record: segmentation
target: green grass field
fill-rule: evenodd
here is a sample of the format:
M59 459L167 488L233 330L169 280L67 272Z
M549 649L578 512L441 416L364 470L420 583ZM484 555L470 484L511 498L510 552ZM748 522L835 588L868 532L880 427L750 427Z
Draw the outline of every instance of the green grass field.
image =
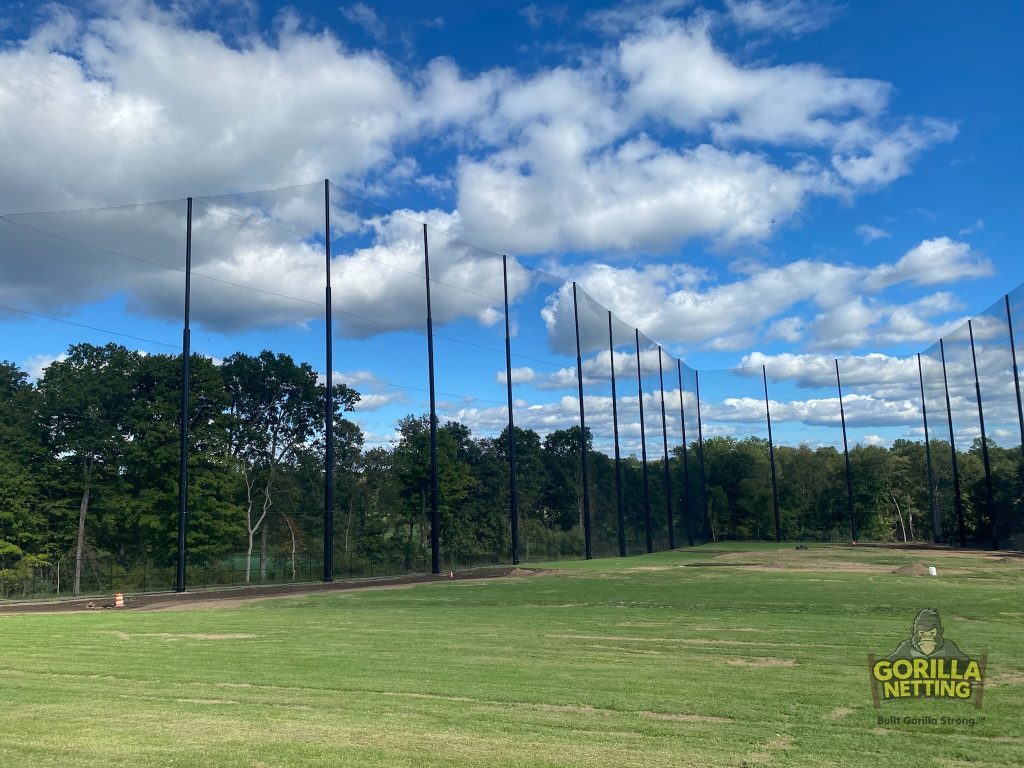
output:
M548 564L559 571L546 575L272 599L184 610L0 616L0 766L557 766L1020 766L1024 760L1024 559L831 547L717 546L634 558ZM968 704L927 700L872 706L866 655L887 655L907 636L916 611L929 606L940 609L947 635L972 655L987 651L990 667L981 711ZM880 724L878 717L976 718L975 725ZM915 561L940 567L939 578L892 575L893 568ZM683 567L711 562L773 566Z

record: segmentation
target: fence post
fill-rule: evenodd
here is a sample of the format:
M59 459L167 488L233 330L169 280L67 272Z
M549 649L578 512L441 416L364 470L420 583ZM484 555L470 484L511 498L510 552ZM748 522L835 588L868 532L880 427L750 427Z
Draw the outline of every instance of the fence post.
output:
M517 476L517 465L515 453L515 436L511 352L507 265L507 256L502 254L505 334L505 346L507 389L509 469L510 484L511 561L513 565L519 565L519 518Z
M423 226L423 242L425 273L427 325L429 397L431 486L431 573L440 574L439 530L440 526L437 447L437 426L433 337L429 260L428 231L426 222Z
M664 385L662 351L660 344L658 348L659 358L659 380L661 399L661 413L663 433L664 473L666 508L669 538L669 549L675 549L674 525L672 505L672 491L670 475L667 433L667 424L664 391Z
M648 471L646 445L642 376L642 367L639 340L639 330L635 328L635 344L637 360L639 409L641 434L643 494L645 523L646 549L647 553L653 553L653 536L650 504Z
M325 275L326 323L325 346L326 368L325 431L325 474L324 497L325 502L324 525L324 550L323 579L326 583L333 581L334 517L333 473L334 467L334 450L333 347L331 264L330 186L326 178L324 184L325 238Z
M589 487L587 436L585 416L584 395L577 299L577 284L572 282L576 349L576 357L580 419L580 452L583 499L583 515L585 550L585 556L588 560L593 558L591 531L591 521Z
M762 364L763 381L764 385L766 412L770 458L771 481L775 527L775 534L776 542L782 542L781 525L781 521L778 497L777 479L773 439L770 407L766 371L766 366Z
M682 363L677 358L677 367L682 447L683 489L683 499L684 503L683 514L684 529L687 536L688 546L692 547L694 543L692 531L692 514L689 483L688 460L688 450L686 433L685 414L683 394L683 383L681 369Z
M707 495L707 487L703 441L701 407L699 381L699 371L695 370L695 382L697 413L699 467L701 480L702 502L703 513L705 529L705 540L709 537L711 533L710 516Z
M955 513L957 518L958 534L959 545L966 548L966 534L957 456L955 441L947 372L944 350L944 341L940 338L940 351L942 363L946 408L948 420L954 490Z
M613 424L615 472L617 515L619 557L626 557L624 509L623 503L622 490L621 458L617 412L617 395L615 370L612 313L609 309L608 314L609 348L610 358L611 388Z
M937 502L934 495L934 482L927 414L927 410L923 380L923 370L921 356L918 352L917 357L918 366L925 441L927 470L928 496L931 512L933 531L933 539L935 543L941 542L941 525L938 512Z
M844 449L848 505L849 509L851 532L851 541L856 544L857 538L857 533L853 497L852 475L847 436L840 372L838 359L835 359L835 364L842 430Z
M187 539L186 535L188 494L189 412L190 362L190 297L191 275L192 223L193 198L187 197L187 206L185 276L185 287L182 344L180 441L179 462L179 495L177 555L177 567L175 591L184 592L186 588L186 553Z
M989 454L984 418L984 414L973 332L972 320L968 320L968 326L971 349L981 435L983 464L985 475L987 494L986 498L991 528L991 546L994 551L999 548L997 511L995 506Z

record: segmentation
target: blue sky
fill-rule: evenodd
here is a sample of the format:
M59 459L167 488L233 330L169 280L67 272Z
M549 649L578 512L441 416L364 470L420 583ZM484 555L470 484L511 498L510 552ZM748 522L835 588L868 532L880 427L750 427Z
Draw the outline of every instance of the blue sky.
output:
M1023 106L1014 93L1024 71L1016 39L1024 9L1015 2L830 3L825 0L660 1L622 4L467 3L135 2L0 5L0 210L11 213L78 209L158 199L171 203L110 211L11 218L0 225L1 304L4 343L0 355L37 373L71 342L119 340L140 350L169 351L180 343L180 259L183 198L287 187L268 196L222 196L197 203L195 348L214 357L271 346L322 367L321 178L335 182L336 370L367 396L358 417L373 442L387 440L396 417L425 408L419 222L431 224L442 412L493 435L504 419L499 252L513 255L514 380L525 427L567 427L576 415L568 294L526 267L577 281L592 297L702 373L710 434L759 434L753 405L763 393L755 376L711 371L768 364L782 440L836 443L834 395L823 373L838 355L850 371L851 431L863 443L916 435L914 366L901 363L1024 281L1021 258ZM593 327L587 393L600 439L608 433L607 355L599 357L600 322ZM619 376L635 375L635 355L617 343ZM994 340L981 364L1004 369L1004 348ZM1000 390L993 420L1012 422L1012 404ZM960 433L969 440L970 391L964 389ZM645 389L658 407L656 371L645 370ZM627 412L638 405L635 390L620 385Z

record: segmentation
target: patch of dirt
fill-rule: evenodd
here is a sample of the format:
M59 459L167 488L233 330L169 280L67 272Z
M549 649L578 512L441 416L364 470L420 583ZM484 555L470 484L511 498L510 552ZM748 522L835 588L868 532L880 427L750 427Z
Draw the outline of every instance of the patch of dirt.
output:
M854 712L853 708L845 707L838 707L829 713L826 717L826 719L835 720L843 719Z
M794 740L791 736L784 734L776 735L767 741L764 745L766 749L771 751L774 750L786 749L793 746Z
M929 573L927 567L918 562L914 562L891 571L891 573L895 575L916 576L927 576Z
M186 703L208 705L232 705L239 704L239 702L234 700L220 699L197 699L179 698L174 700L178 703Z
M180 593L155 593L129 594L125 596L125 609L113 609L113 597L50 601L21 601L0 604L0 613L16 613L83 611L107 609L116 610L151 610L216 608L232 605L241 605L257 600L279 597L302 597L317 593L356 590L410 588L418 584L449 581L552 575L560 572L553 569L535 569L505 566L457 570L451 578L448 574L410 574L401 576L355 579L326 583L322 582L282 585L254 585L246 587L231 587Z
M103 634L112 634L123 640L130 640L134 638L147 637L155 637L167 640L193 639L202 640L220 640L251 639L257 636L253 634L235 633L131 633L120 631L104 631Z
M644 717L659 720L686 722L719 723L731 723L736 721L731 718L688 714L668 713L660 713L649 711L642 711L637 713Z
M623 569L628 572L643 572L666 571L672 570L678 566L640 566Z
M535 706L542 711L563 712L567 712L592 715L599 715L606 716L615 714L614 710L600 709L584 705L548 705L544 704Z
M781 659L770 657L758 657L750 659L735 658L726 660L726 664L732 666L739 666L755 668L792 667L797 666L797 661L788 659Z
M985 687L992 685L996 686L1007 685L1024 685L1024 673L1016 672L1005 672L987 675L985 679Z
M870 731L873 735L889 735L896 732L894 730L878 727L880 728L875 728Z

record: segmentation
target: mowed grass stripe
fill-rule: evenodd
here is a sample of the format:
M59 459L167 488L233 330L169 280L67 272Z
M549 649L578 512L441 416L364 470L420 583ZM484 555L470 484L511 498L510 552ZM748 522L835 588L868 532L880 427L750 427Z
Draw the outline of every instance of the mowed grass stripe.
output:
M559 574L501 581L438 583L402 590L314 595L201 610L0 617L0 765L444 765L489 766L591 765L915 765L1019 765L1022 751L1020 616L1022 571L1003 568L980 556L972 572L932 580L854 571L760 570L681 567L698 555L687 551L619 561L557 564ZM871 704L865 656L886 653L905 636L916 611L927 604L940 608L950 637L970 652L988 651L993 674L1005 679L985 690L984 722L973 728L880 727ZM890 706L880 714L962 716L975 710L955 703L917 702ZM879 554L846 550L812 550L814 559L847 563ZM749 548L743 558L794 558L779 548ZM894 554L894 568L916 555Z

